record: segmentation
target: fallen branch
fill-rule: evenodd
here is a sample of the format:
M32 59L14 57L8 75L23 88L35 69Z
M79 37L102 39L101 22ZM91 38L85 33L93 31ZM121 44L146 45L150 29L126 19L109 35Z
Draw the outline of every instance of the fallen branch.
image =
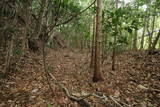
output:
M78 102L81 106L90 107L90 104L85 100L84 99L89 97L91 95L86 95L85 97L81 98L76 97L71 94L68 90L67 88L66 88L61 84L58 85L63 89L64 92L70 100Z
M68 90L67 88L66 88L61 84L57 82L54 83L58 84L59 88L60 87L70 100L75 101L81 105L81 106L86 107L90 107L90 105L85 99L91 96L91 94L89 94L81 98L76 97L71 94ZM49 74L55 82L55 80L56 80L54 76L50 73Z
M109 96L110 99L118 105L118 106L123 107L116 99L111 96Z
M75 101L81 105L81 106L86 107L90 107L90 105L85 99L91 96L93 96L97 98L102 99L106 101L106 99L110 99L119 106L122 107L123 107L115 98L111 96L107 96L103 94L103 96L100 96L94 93L90 93L84 96L78 97L71 94L68 89L58 82L57 82L55 77L50 73L49 74L54 81L55 83L56 84L61 88L66 95L70 100ZM122 102L121 101L122 104L128 106L128 107L130 106L126 104Z
M146 90L155 91L160 92L160 90L159 89L149 88L146 87L140 84L140 85L137 86L138 88Z
M106 99L108 97L104 95L103 96L99 96L99 95L93 93L92 96L102 99Z

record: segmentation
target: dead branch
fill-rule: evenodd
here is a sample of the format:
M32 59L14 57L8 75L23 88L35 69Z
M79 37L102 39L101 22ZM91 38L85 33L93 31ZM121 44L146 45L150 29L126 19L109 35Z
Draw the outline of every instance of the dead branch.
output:
M109 97L110 99L118 105L118 106L123 107L114 97L110 96Z
M103 96L100 96L94 93L90 93L84 96L78 97L71 94L73 93L70 93L68 89L64 86L58 82L57 82L55 77L49 72L49 74L54 81L55 85L56 84L60 87L70 100L78 102L81 106L88 107L90 107L90 105L85 99L91 96L94 96L95 97L106 101L106 99L110 99L119 106L122 107L124 107L120 104L121 103L124 105L129 106L127 107L131 107L130 106L123 102L121 102L120 103L115 99L115 98L111 96L107 96L103 94Z
M69 92L67 88L66 88L61 84L59 84L59 85L67 96L70 100L78 102L81 106L90 107L90 104L84 99L87 98L91 95L88 95L82 98L79 98L74 96Z
M160 90L159 89L151 88L146 87L140 84L140 85L137 86L138 88L146 90L155 91L160 92Z
M75 101L81 105L82 106L86 107L90 107L90 105L85 99L91 96L91 94L89 94L83 97L79 98L75 96L74 96L70 93L68 89L61 84L57 82L54 83L57 83L59 87L60 87L70 100ZM54 81L56 80L54 76L50 73L49 74Z
M60 23L56 23L52 26L51 27L49 31L46 33L48 34L57 26L63 25L68 23L83 13L95 4L96 0L94 0L89 6L82 10L78 13L74 15L72 15L69 19L64 21L65 22Z

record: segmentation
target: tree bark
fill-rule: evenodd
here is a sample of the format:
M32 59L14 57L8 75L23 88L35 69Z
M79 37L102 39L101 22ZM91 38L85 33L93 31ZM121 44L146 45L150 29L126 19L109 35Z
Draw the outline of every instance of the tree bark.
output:
M25 26L23 30L23 36L22 40L23 38L22 43L22 50L23 54L24 54L28 47L28 40L27 36L28 34L28 30L30 18L30 11L29 6L30 8L30 3L26 3L24 6L24 10L25 18L24 16L25 22Z
M42 0L42 5L39 13L38 20L37 22L33 33L32 36L34 36L35 39L39 39L38 38L41 31L42 25L42 21L45 10L46 2L48 0Z
M151 50L154 50L155 49L157 44L160 37L160 29L154 41L153 40L153 44Z
M137 50L137 30L135 30L133 40L133 50Z
M146 26L146 21L147 17L145 17L144 20L144 24L142 36L141 41L140 51L141 50L144 48L144 39Z
M114 40L113 47L112 60L112 70L114 71L115 70L115 66L116 54L116 45L118 32L118 25L116 23L116 28L115 29L116 35L114 35ZM118 9L118 0L116 0L116 9ZM117 19L118 19L118 18L117 17Z
M101 51L100 53L101 49L101 47L100 43L101 45L101 39L100 41L101 37L102 30L101 32L102 29L101 28L102 12L102 0L97 0L97 4L96 17L96 28L95 43L95 53L94 58L95 56L94 61L94 69L93 82L103 81L104 80L101 73L101 67L100 69L101 63L101 57L100 55Z
M4 70L3 72L6 73L9 71L11 58L12 56L13 44L14 40L13 42L13 36L12 34L11 41L9 43L9 49L7 51L6 58L5 62L6 60Z
M94 15L93 20L93 29L92 42L92 46L91 55L91 59L90 68L93 68L94 66L94 60L95 46L95 41L96 27L96 17Z
M149 42L149 49L152 49L153 45L152 47L153 43L152 45L153 41L152 40L154 31L156 18L156 15L154 15L153 18L151 31ZM154 11L156 12L156 7Z

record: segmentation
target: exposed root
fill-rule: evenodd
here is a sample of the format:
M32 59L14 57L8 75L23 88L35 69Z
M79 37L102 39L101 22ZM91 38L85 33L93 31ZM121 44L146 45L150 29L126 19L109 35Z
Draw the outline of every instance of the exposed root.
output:
M85 99L91 96L94 96L95 97L106 101L106 99L110 99L116 104L120 107L124 107L121 105L122 104L127 106L130 107L130 106L122 102L121 103L121 104L113 97L111 96L107 96L103 94L103 96L100 96L94 93L90 93L85 96L80 97L74 96L70 93L68 89L58 82L55 82L55 84L57 84L63 91L70 100L78 102L78 104L79 104L84 107L90 107L91 106ZM50 72L49 74L54 81L56 81L56 79Z
M68 89L58 82L54 82L63 90L63 91L70 100L75 101L79 104L84 107L90 107L90 105L85 99L91 96L91 94L89 94L83 97L79 98L75 96L74 96L70 93ZM49 74L52 78L54 81L56 80L54 76L50 73Z

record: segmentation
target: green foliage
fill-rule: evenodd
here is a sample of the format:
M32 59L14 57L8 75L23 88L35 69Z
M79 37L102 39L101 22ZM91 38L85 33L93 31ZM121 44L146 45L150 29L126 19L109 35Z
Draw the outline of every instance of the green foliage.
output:
M147 3L146 2L145 0L143 1L136 1L134 5L130 6L131 5L126 5L126 6L118 8L119 9L113 9L107 10L109 9L104 10L103 21L103 34L109 36L103 36L108 38L104 40L107 41L108 41L108 45L113 46L115 45L118 46L128 45L130 43L128 42L130 37L127 37L129 36L123 33L123 32L127 31L130 35L132 34L134 30L138 30L141 29L144 24L142 18L146 17L145 14L140 14L145 12L143 11L145 10L141 10L136 7L141 6L142 6ZM116 44L113 44L113 40L114 36L117 36L117 39ZM139 2L141 3L138 3Z
M94 1L92 0L51 0L47 1L46 5L42 5L43 1L44 0L34 0L31 2L27 0L15 0L14 2L10 2L8 3L14 6L12 7L18 7L13 12L16 13L18 17L22 17L20 18L27 17L22 13L25 12L25 7L29 5L28 10L28 14L30 14L30 18L29 22L33 23L28 25L27 33L32 36L37 21L40 16L41 9L45 6L44 12L42 15L43 19L42 22L41 31L50 31L54 25L54 30L59 32L64 35L62 37L66 39L64 40L71 42L67 44L69 44L78 46L86 43L90 44L89 43L91 39L93 22L92 16L95 15L96 11L96 6L94 5L89 9L83 13L72 19L69 24L62 24L62 23L71 18L75 16L88 5L92 2ZM152 18L150 14L155 12L156 11L154 10L159 11L160 0L156 0L152 1L148 0L135 0L131 3L126 4L121 2L118 3L120 7L116 10L115 1L108 0L104 0L104 9L102 12L102 21L103 25L102 26L103 38L106 46L107 45L113 46L114 37L117 36L117 41L116 45L118 46L127 45L133 34L133 31L137 30L141 30L144 25L145 22L143 21L144 17L148 17L148 20ZM12 12L8 11L2 11L1 7L6 7L9 5L5 4L5 6L1 5L0 8L1 15L0 17L2 17L5 19L10 16L9 15L13 16L16 14L11 14ZM8 32L12 34L15 34L20 31L17 27L7 27L6 32ZM18 54L20 53L18 49L15 49L13 53ZM151 20L147 23L149 23L149 30L151 30ZM52 46L52 47L56 46L56 41L54 44L54 41ZM146 12L145 9L141 8L142 6L146 6ZM154 14L154 15L158 16L157 19L160 17L158 15ZM4 27L2 23L1 28L3 28ZM25 27L26 26L20 25L21 26ZM7 8L2 9L6 10ZM16 21L19 23L19 20ZM45 30L42 29L45 28Z
M47 107L52 107L52 105L50 104L48 104Z
M117 40L117 44L124 45L122 44L128 45L128 41L126 36L122 36L121 38Z
M94 14L96 13L96 6L92 6L90 9L91 13Z
M35 12L36 15L40 10L40 5L38 1L36 0L34 0L32 3L32 11Z

